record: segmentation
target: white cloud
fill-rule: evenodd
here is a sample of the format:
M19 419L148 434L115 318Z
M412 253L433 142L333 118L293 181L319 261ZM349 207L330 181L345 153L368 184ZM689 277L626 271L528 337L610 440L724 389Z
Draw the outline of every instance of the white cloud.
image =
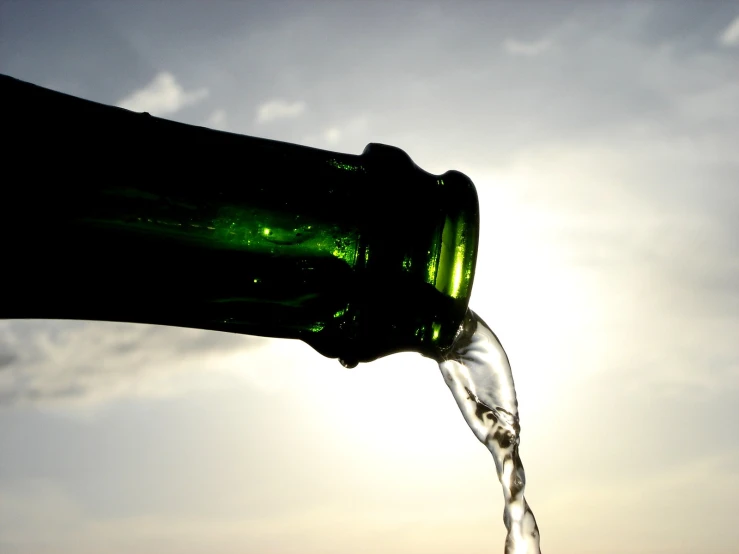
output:
M254 356L255 351L270 343L266 339L176 327L105 322L75 322L28 320L10 320L0 324L0 375L0 405L28 404L65 405L93 405L112 398L125 396L148 397L170 396L203 385L199 376L206 368L210 375L219 372L223 375L235 373L260 387L259 374L252 378L238 367L245 363L244 351Z
M138 112L148 112L153 115L160 116L176 113L185 107L192 105L206 98L209 93L208 89L202 88L186 92L173 75L167 72L161 72L145 87L133 92L121 100L117 105L126 109Z
M342 135L341 130L336 127L330 127L323 132L323 137L326 142L330 144L336 144L340 139Z
M292 118L297 117L304 113L306 107L306 103L302 101L297 101L292 103L281 100L272 100L259 106L257 110L256 123L266 123L277 119Z
M739 16L737 16L724 30L719 37L719 42L725 46L734 46L739 45Z
M227 118L225 110L221 109L217 109L210 114L203 124L206 126L215 129L225 129L227 126Z
M328 496L327 488L336 489L337 473L334 469L332 476L325 474L322 494L296 509L295 496L305 496L302 488L292 492L290 499L281 504L291 508L275 510L274 494L268 494L262 485L256 494L254 484L249 489L249 498L261 494L267 508L259 515L244 514L243 501L232 503L237 507L225 515L210 515L205 508L191 513L171 506L164 510L143 510L115 518L93 514L82 498L63 484L50 479L36 480L25 479L0 487L0 534L3 546L10 545L12 552L46 552L86 554L103 550L109 552L156 551L164 540L172 552L208 552L217 543L219 551L303 552L310 554L347 551L347 545L370 544L378 551L395 552L412 550L436 554L457 549L474 550L474 545L489 540L488 521L483 517L493 514L475 512L462 518L451 516L434 501L429 501L428 484L422 492L423 500L408 501L396 491L392 491L393 505L375 506L371 499L378 496L376 490L362 497L363 503L347 510L346 491L338 493L338 499ZM181 491L195 491L195 487L213 483L201 477L193 483L183 480L175 497L182 498ZM428 539L425 532L412 530L426 526L442 527L441 538ZM229 499L242 492L232 484L217 495ZM159 484L144 497L154 499L164 485ZM203 506L212 507L213 495L207 494ZM104 545L125 545L107 550ZM298 477L301 481L308 481L302 472ZM412 548L405 548L410 539ZM362 479L355 472L352 477ZM52 543L54 548L43 548ZM15 545L24 545L16 551Z
M348 147L356 147L357 142L361 143L360 148L363 148L366 143L370 142L369 129L369 117L361 115L325 128L320 134L313 134L305 136L300 143L322 147L329 147L333 148Z
M506 39L503 44L504 49L509 53L513 55L534 56L540 55L550 49L552 45L551 41L545 40L541 40L533 42L526 42L513 39Z

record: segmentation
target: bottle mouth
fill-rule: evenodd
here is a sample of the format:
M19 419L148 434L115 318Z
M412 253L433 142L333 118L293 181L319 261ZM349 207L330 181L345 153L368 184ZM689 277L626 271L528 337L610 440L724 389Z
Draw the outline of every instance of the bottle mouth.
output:
M473 183L468 177L457 171L448 171L436 180L440 206L445 207L438 245L436 269L431 284L450 301L448 311L433 323L430 340L432 348L421 353L434 357L450 348L466 313L473 285L477 255L479 236L479 207L477 193Z
M473 284L479 236L479 210L477 192L471 180L459 171L449 171L441 175L432 175L417 167L405 152L394 147L372 144L363 153L363 166L367 167L369 189L361 194L364 209L357 215L360 240L351 278L351 297L346 310L321 333L303 339L325 356L343 359L344 365L366 362L398 352L414 352L436 359L449 351L465 316Z
M476 193L473 186L471 191L475 194L474 205L467 199L457 212L446 214L442 228L438 264L433 283L436 289L443 294L455 299L469 299L473 282L477 251L479 220L476 207ZM454 192L454 200L459 202L459 192ZM445 182L450 180L447 172L445 179L439 179ZM462 174L458 174L462 178L472 183ZM463 192L469 195L469 190Z

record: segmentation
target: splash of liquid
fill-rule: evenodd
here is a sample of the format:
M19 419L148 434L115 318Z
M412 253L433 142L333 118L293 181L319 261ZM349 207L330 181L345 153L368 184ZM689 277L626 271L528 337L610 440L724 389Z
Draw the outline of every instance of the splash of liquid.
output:
M524 498L525 474L519 455L520 427L518 413L518 406L512 373L507 356L497 337L477 314L469 309L451 350L437 359L442 374L471 430L492 454L504 496L504 523L508 531L505 546L505 554L540 554L539 531L534 515Z

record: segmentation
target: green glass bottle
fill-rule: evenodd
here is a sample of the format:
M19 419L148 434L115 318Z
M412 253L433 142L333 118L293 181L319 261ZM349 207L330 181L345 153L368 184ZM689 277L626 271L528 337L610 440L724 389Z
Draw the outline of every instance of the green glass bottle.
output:
M477 194L471 180L455 170L436 176L419 169L401 149L371 143L359 157L179 123L85 100L0 75L3 147L0 235L4 264L0 308L1 318L81 319L159 324L303 340L322 354L351 366L399 351L414 351L432 357L450 346L466 311L474 275L479 223Z

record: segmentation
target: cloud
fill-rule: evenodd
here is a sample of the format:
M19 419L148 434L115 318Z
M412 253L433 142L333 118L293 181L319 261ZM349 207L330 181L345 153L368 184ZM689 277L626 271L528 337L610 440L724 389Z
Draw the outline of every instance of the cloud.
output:
M326 128L323 132L321 138L329 145L335 145L342 141L361 139L359 141L369 142L368 134L369 124L369 118L362 116L357 116L337 125Z
M629 441L627 449L630 457L622 476L585 480L580 472L572 478L558 483L539 508L556 518L555 513L570 514L582 509L584 498L592 506L599 506L597 514L583 514L585 519L567 526L570 538L575 533L578 537L579 552L624 552L625 548L601 549L604 537L619 537L627 529L639 536L638 547L632 551L684 553L696 551L691 545L701 544L704 552L729 552L728 544L735 544L736 531L731 524L735 496L739 491L739 477L727 466L733 456L706 455L686 459L681 455L676 455L675 466L662 467L660 472L645 473L640 466L646 456ZM704 522L708 529L695 525L696 514L705 511L713 515ZM565 547L567 534L556 531L558 542ZM604 449L609 447L607 438L597 446ZM665 537L670 537L670 547L665 549ZM629 438L639 434L637 426ZM662 517L649 517L658 512Z
M281 100L272 100L259 106L257 110L256 123L266 123L274 120L297 117L304 113L306 107L306 103L302 101L297 101L292 103Z
M193 554L211 551L217 543L219 552L302 552L307 554L344 552L353 549L347 545L368 544L372 547L361 551L405 552L420 551L435 554L453 551L461 546L466 551L489 539L489 522L479 514L452 517L426 494L424 502L398 502L398 493L392 492L393 503L376 506L364 497L366 503L348 508L346 487L335 499L325 491L333 487L337 472L334 468L332 478L326 477L325 482L314 478L322 489L297 509L293 507L303 496L302 489L279 485L279 493L290 498L282 500L283 509L276 513L268 512L274 497L263 492L260 514L245 516L243 509L244 501L236 502L230 513L214 515L203 509L192 515L171 508L164 510L143 509L126 517L106 517L91 510L63 485L50 479L20 480L9 485L0 484L0 547L19 548L10 552L44 552L85 554L103 551L114 553L136 551L151 552L159 550L165 541L168 551ZM210 507L215 500L211 497L239 494L240 480L229 489L214 495L200 493L200 506ZM444 532L432 538L427 537L426 526L440 527ZM191 491L203 481L181 483L180 490ZM153 490L141 495L145 498L152 497L162 487L158 482ZM246 498L258 498L251 486ZM308 480L305 473L300 473L300 484ZM182 498L179 490L173 497Z
M300 142L304 144L333 148L363 149L366 144L371 141L369 133L370 129L370 120L367 116L359 115L345 120L325 128L320 134L312 134L304 136Z
M224 130L227 126L227 116L225 110L221 109L217 109L211 113L205 121L204 125L210 128Z
M737 16L724 30L720 35L718 39L721 44L725 46L735 46L739 45L739 16Z
M204 369L213 370L244 361L241 354L266 344L266 340L241 335L172 327L123 323L32 320L12 320L0 323L0 405L37 404L78 404L93 403L120 396L165 396L177 391L181 385L187 389L188 375L195 375Z
M117 103L119 107L138 112L147 112L157 116L161 116L175 113L188 106L198 103L209 95L208 89L203 88L186 92L173 75L167 72L161 72L145 87L133 92Z
M340 129L336 127L330 127L323 132L323 137L326 142L330 144L335 144L341 139L342 133Z
M551 49L552 45L551 41L545 40L544 39L533 42L527 42L510 39L506 39L503 43L504 50L513 55L519 55L531 57L539 55Z

